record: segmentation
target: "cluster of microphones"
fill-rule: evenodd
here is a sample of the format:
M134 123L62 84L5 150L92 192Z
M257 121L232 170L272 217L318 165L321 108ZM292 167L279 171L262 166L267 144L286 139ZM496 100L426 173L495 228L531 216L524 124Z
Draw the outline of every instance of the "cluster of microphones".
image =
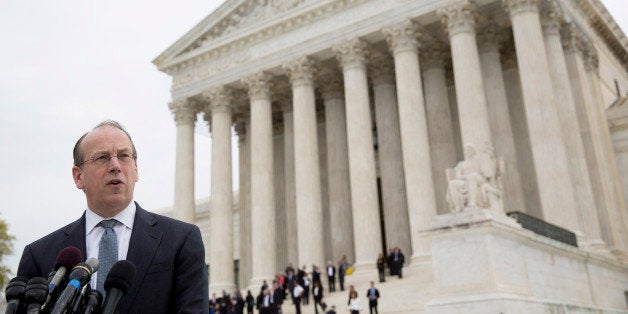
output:
M72 314L76 313L95 314L99 313L108 314L114 313L115 309L122 298L129 290L134 279L136 270L134 264L125 260L121 260L115 263L110 270L104 283L105 295L104 302L102 293L92 288L89 283L92 275L98 270L99 264L97 258L90 258L84 261L80 249L72 246L65 248L59 252L54 269L47 278L40 277L30 278L19 276L12 279L7 286L5 291L7 302L6 314L19 314L23 313L30 314L42 313L61 314Z

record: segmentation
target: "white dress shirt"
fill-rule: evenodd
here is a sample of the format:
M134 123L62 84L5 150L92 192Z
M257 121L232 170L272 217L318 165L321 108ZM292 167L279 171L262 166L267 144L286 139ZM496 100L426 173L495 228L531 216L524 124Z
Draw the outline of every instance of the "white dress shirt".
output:
M135 217L136 207L135 203L133 200L126 208L111 219L116 219L118 222L113 228L116 234L118 247L118 260L125 260L128 252L129 244ZM85 215L86 219L85 227L86 241L86 248L87 258L98 258L100 240L104 232L104 228L100 226L97 226L104 218L95 213L88 208ZM97 276L92 276L90 281L91 287L95 289L96 286Z

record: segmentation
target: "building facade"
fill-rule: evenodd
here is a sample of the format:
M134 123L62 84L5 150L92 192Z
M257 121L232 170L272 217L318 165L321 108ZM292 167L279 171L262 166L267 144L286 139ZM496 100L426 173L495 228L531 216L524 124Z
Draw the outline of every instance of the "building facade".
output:
M559 296L566 304L625 309L626 269L628 246L628 166L621 134L628 122L610 117L625 101L628 85L628 40L598 0L294 0L276 1L228 0L153 61L158 68L173 77L171 110L177 125L177 138L174 217L206 226L207 259L210 265L210 291L230 290L236 286L256 288L290 263L297 265L322 265L346 255L358 273L372 270L378 253L399 246L413 265L432 265L438 287L439 267L438 217L451 217L451 177L446 176L447 169L474 158L474 151L495 154L501 161L497 197L503 206L497 213L521 212L575 233L579 249L566 253L584 264L578 254L589 256L623 279L608 286L617 296L578 303ZM211 130L211 199L206 214L195 213L193 131L197 113L202 113ZM239 168L239 197L233 197L232 168ZM231 147L232 126L239 137L237 151ZM231 165L232 150L239 153L239 165ZM237 280L232 268L234 259L238 260ZM432 303L432 312L446 308Z

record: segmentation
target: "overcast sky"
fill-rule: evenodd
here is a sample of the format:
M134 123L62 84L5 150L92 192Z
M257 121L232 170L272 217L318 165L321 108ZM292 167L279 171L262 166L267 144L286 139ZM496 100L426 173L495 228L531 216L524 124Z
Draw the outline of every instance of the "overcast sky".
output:
M117 119L129 130L137 147L140 179L135 190L135 199L145 208L152 210L172 205L174 189L175 145L176 127L166 104L170 101L170 77L158 71L151 61L210 13L223 0L109 0L105 1L81 0L34 1L30 0L0 0L0 70L0 169L3 176L0 185L0 217L8 222L10 233L15 236L14 253L2 262L15 271L25 245L78 218L86 207L83 193L75 187L71 176L72 148L78 137L104 119ZM196 198L209 196L210 139L204 122L197 122L196 151ZM603 0L608 9L625 31L628 17L628 0Z

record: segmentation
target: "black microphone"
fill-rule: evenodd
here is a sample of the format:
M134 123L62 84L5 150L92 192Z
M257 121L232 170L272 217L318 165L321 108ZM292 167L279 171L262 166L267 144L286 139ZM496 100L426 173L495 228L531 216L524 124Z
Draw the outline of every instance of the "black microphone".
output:
M89 283L82 287L80 294L77 295L73 302L73 306L71 308L71 313L79 313L80 308L83 306L83 302L86 295L87 294L91 291L91 287Z
M87 314L98 313L103 300L103 297L101 292L96 290L91 290L87 296L84 314Z
M12 279L11 279L6 288L5 292L7 303L6 314L12 314L17 313L21 304L23 300L24 294L25 289L28 278L22 276L18 276Z
M57 256L54 274L48 283L48 295L46 300L42 307L44 309L50 306L51 301L53 301L53 297L57 295L60 289L56 289L61 286L62 281L65 279L67 271L75 267L79 263L83 260L83 256L81 250L76 247L72 246L68 246L60 251Z
M125 260L120 260L114 264L110 270L104 283L104 287L106 292L106 297L102 309L102 314L113 314L118 304L124 295L127 293L131 286L136 272L136 267L132 262Z
M90 280L91 276L98 268L99 264L97 258L90 258L84 263L80 263L73 268L69 276L69 282L57 300L55 305L51 312L53 314L59 314L63 313L71 302L77 292Z
M24 293L24 301L27 307L27 314L37 314L41 313L41 305L45 302L48 295L48 279L41 277L34 277L29 280L26 286Z

